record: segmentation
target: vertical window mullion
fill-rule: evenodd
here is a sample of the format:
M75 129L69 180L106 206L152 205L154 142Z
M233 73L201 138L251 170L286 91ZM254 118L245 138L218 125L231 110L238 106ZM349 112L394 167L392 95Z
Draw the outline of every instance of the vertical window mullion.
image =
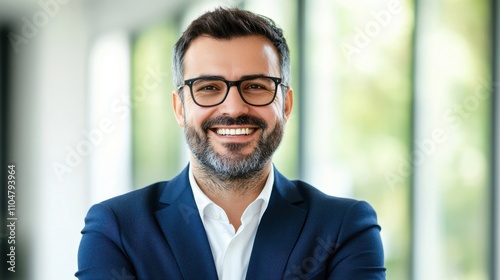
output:
M500 138L500 131L499 127L500 123L500 98L498 98L498 81L500 81L500 74L499 69L500 61L499 50L500 44L499 40L500 36L500 20L498 17L500 6L496 0L490 1L491 9L491 24L490 28L491 32L491 52L492 62L491 66L492 78L492 89L490 115L491 143L490 147L491 151L490 166L490 213L491 217L490 240L491 244L490 248L490 261L489 265L490 273L490 279L500 279L500 267L498 264L500 261L500 220L500 176L498 171L499 167L500 151L498 145Z

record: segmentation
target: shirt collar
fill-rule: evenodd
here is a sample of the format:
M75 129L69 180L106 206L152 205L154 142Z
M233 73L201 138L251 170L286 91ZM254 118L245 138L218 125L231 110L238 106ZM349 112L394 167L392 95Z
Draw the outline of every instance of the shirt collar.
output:
M189 165L189 180L197 207L200 215L201 219L204 220L204 214L206 210L209 205L216 205L213 201L204 194L197 183L194 177L192 170L191 165ZM263 189L257 198L249 205L255 204L258 200L263 201L259 204L261 204L259 216L259 220L263 215L268 205L272 191L272 187L274 182L274 167L269 174Z

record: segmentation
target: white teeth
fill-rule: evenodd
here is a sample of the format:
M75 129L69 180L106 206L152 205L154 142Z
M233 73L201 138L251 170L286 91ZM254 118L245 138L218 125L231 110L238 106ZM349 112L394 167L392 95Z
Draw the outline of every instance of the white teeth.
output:
M216 130L217 134L222 135L248 135L252 133L255 129L251 128L247 128L229 129L225 129L221 128Z

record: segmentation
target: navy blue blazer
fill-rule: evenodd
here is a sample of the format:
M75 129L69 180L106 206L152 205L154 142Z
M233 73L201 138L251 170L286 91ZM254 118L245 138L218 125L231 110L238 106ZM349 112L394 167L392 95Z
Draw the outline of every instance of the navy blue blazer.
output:
M86 217L78 254L78 271L75 275L80 279L197 279L218 279L210 247L191 189L186 168L177 177L167 182L160 182L92 206ZM275 180L269 204L259 224L250 260L246 279L331 279L344 280L385 279L383 249L375 212L366 202L328 196L302 181L289 181L275 169Z

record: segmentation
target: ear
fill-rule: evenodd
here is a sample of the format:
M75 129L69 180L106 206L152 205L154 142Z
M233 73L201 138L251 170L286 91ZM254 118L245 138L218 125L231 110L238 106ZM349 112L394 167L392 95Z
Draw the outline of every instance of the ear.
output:
M291 114L293 106L293 90L289 85L287 88L287 92L285 93L284 102L284 114L287 122Z
M179 95L179 94L178 90L174 90L172 93L172 100L173 108L176 120L177 120L178 124L180 127L184 127L185 122L184 117L184 110L181 98Z

